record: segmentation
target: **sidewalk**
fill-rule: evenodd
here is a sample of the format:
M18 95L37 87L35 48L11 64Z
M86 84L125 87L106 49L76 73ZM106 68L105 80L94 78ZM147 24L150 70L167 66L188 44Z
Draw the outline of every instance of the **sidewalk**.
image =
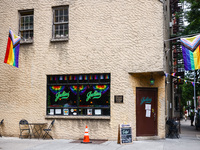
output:
M199 135L200 137L200 127L198 131L195 129L195 126L191 126L191 121L189 120L186 121L182 120L181 123L181 134L182 138L186 138L191 137L195 138L196 136L198 138L199 137L200 139Z
M186 120L188 121L181 121L181 135L180 139L175 139L177 138L172 139L154 140L138 141L134 141L132 144L124 145L117 144L117 141L108 141L101 144L94 144L70 143L74 141L72 140L67 140L61 139L49 140L27 139L21 139L17 138L5 137L0 138L0 150L73 150L126 150L132 149L141 150L184 150L193 149L197 150L200 149L200 131L196 131L194 126L190 126L190 120Z

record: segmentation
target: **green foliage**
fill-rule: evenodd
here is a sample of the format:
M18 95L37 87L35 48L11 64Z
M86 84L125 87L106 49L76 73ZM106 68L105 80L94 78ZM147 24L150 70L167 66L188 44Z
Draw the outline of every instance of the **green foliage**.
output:
M182 96L181 100L182 106L186 106L187 101L191 100L190 101L193 103L191 105L193 106L194 89L193 85L190 83L194 81L194 72L192 71L193 72L189 71L185 71L185 78L184 80L188 81L187 83L183 82L185 83L179 87L182 89ZM196 96L199 96L200 94L200 85L198 79L200 76L200 71L198 70L195 71L196 73L195 77L196 76L195 86L196 90Z
M181 85L182 91L182 102L181 100L182 106L186 106L187 102L187 101L191 100L189 101L193 101L194 92L194 88L193 85L189 82L187 83L183 83L185 84Z
M188 11L184 13L184 16L186 20L187 20L189 24L185 29L183 33L185 35L189 34L193 34L200 33L200 4L199 0L182 0L183 2L187 2L186 8L187 6Z

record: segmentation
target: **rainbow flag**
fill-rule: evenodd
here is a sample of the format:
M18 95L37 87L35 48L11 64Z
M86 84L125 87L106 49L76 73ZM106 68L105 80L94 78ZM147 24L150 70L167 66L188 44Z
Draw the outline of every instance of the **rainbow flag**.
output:
M193 37L187 38L181 38L182 51L184 62L185 70L195 70L200 69L200 35L198 35Z
M5 56L4 63L6 63L10 65L14 66L18 68L18 61L19 57L18 59L19 54L20 40L21 38L20 37L15 35L11 30L9 30L9 34L8 39L6 52Z

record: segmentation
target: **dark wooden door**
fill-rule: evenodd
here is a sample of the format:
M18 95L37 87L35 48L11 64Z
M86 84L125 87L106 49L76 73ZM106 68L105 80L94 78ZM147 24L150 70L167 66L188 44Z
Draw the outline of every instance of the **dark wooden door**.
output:
M136 88L136 136L153 136L157 135L157 96L158 92L157 88Z

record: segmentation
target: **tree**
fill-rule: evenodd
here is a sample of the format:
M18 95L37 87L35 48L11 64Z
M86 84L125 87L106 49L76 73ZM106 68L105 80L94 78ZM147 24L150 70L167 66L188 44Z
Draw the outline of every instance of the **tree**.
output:
M192 84L188 82L189 83L183 83L185 84L181 85L182 91L182 98L181 105L183 106L187 106L187 101L190 101L188 100L192 101L192 105L193 103L194 89Z
M183 35L193 34L200 33L200 4L199 0L182 0L182 2L185 2L185 6L186 6L188 11L184 12L184 17L189 24L185 28L183 32Z
M194 81L194 71L190 72L192 71L185 71L185 76L184 80L188 82L184 82L184 84L180 86L180 87L182 91L181 105L183 106L187 106L187 101L189 101L190 99L191 103L192 101L191 106L194 106L194 100L193 102L194 93L194 86L190 83ZM200 84L197 80L197 78L195 82L196 92L197 90L196 95L199 95L200 93L197 91L200 91ZM196 70L195 72L195 76L199 76L199 70Z

